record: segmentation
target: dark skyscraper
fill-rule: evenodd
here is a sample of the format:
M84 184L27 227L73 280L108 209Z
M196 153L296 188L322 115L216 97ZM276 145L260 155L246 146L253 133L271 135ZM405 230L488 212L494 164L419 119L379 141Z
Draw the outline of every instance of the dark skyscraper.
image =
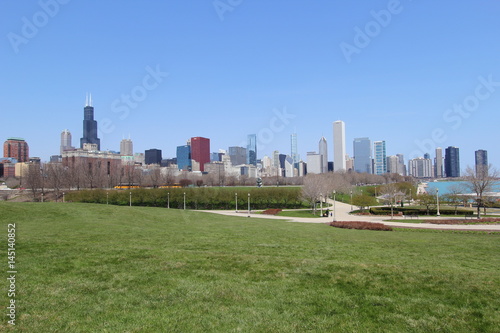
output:
M145 151L145 163L146 165L155 164L160 164L162 159L162 151L159 149L150 149Z
M487 151L485 150L478 150L476 151L475 152L475 165L476 175L478 176L483 175L487 175L488 171L488 162Z
M450 147L446 148L445 153L445 169L446 177L460 177L460 173L459 152L459 148L450 146Z
M97 136L97 121L94 120L94 109L92 105L92 98L90 94L90 100L87 96L86 101L86 105L84 108L83 132L83 136L80 140L80 148L83 148L84 143L97 144L97 149L100 150L100 140Z

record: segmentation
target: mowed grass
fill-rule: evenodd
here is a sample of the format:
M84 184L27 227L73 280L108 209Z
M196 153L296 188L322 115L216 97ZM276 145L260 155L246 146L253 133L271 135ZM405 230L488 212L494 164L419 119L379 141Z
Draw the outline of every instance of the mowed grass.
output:
M6 246L8 223L16 222L17 244L17 292L18 316L15 331L24 332L497 332L500 325L500 236L496 234L463 234L423 232L384 232L338 229L322 224L306 224L241 217L229 217L206 213L154 208L62 203L0 203L0 219ZM8 283L4 278L0 309L6 313ZM6 316L2 316L0 331L10 331ZM4 269L7 260L4 250Z
M277 216L291 217L310 218L320 218L320 209L317 209L316 216L312 210L290 210L282 211L277 214ZM322 211L324 212L327 210L325 209Z

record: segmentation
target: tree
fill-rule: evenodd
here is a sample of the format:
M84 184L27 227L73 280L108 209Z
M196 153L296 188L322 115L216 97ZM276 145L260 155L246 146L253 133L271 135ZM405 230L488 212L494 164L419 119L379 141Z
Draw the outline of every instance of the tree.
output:
M499 175L498 171L493 169L490 164L487 167L479 168L478 172L475 172L471 167L467 167L464 178L465 182L464 185L466 189L476 195L475 199L477 204L477 218L479 219L481 214L480 209L483 204L485 195L489 192L492 192L495 188Z
M455 184L456 185L453 185L448 188L448 193L442 197L447 201L447 203L454 206L455 208L455 215L457 215L458 207L461 203L463 203L464 198L463 193L463 187L459 185Z
M426 207L427 215L430 215L430 210L435 207L437 203L437 199L435 195L434 194L426 193L422 193L418 195L417 198L419 201L420 205L424 206Z
M377 205L377 200L372 196L364 194L360 194L353 196L352 201L353 205L358 206L361 211L363 211L367 206L368 208L371 206Z

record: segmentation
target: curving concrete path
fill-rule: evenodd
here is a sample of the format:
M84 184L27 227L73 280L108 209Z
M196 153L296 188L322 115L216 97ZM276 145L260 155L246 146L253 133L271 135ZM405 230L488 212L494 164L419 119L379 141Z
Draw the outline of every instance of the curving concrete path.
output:
M383 223L384 225L396 227L418 229L454 230L487 231L491 231L500 232L500 224L492 225L460 225L421 223L392 222L384 221L390 219L390 216L374 216L352 215L348 213L351 211L351 205L336 201L335 204L335 220L340 221L354 221ZM288 217L280 216L276 216L254 213L249 214L246 210L237 212L224 210L204 210L204 212L233 216L256 218L282 220L288 222L313 223L329 223L333 221L333 217L309 218ZM427 220L432 219L453 219L449 217L436 217L430 216L428 217L423 217ZM333 200L329 199L329 203L333 206ZM331 212L333 207L329 207ZM394 217L398 219L401 217Z

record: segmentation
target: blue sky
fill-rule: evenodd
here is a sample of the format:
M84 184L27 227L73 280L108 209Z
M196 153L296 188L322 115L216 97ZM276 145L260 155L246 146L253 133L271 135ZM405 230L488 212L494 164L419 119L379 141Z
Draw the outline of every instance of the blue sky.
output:
M82 132L83 108L87 91L92 93L96 118L99 122L102 149L119 150L120 139L131 136L136 153L152 148L162 149L164 158L175 156L175 148L194 135L211 138L211 150L245 144L247 134L259 134L259 158L276 150L290 155L290 134L297 132L299 153L304 160L308 151L317 151L319 139L324 135L328 141L330 161L333 155L332 121L343 120L346 124L347 153L352 154L352 140L357 136L386 141L388 155L402 153L407 158L429 152L434 158L434 147L456 146L460 148L462 169L474 163L474 150L487 149L490 163L500 168L500 159L497 148L500 102L500 1L432 1L428 0L352 1L300 0L107 1L50 0L36 1L1 0L0 6L0 106L3 115L0 141L12 136L25 138L30 143L30 156L39 156L44 160L59 152L60 132L68 128L73 136L73 145L78 145Z

